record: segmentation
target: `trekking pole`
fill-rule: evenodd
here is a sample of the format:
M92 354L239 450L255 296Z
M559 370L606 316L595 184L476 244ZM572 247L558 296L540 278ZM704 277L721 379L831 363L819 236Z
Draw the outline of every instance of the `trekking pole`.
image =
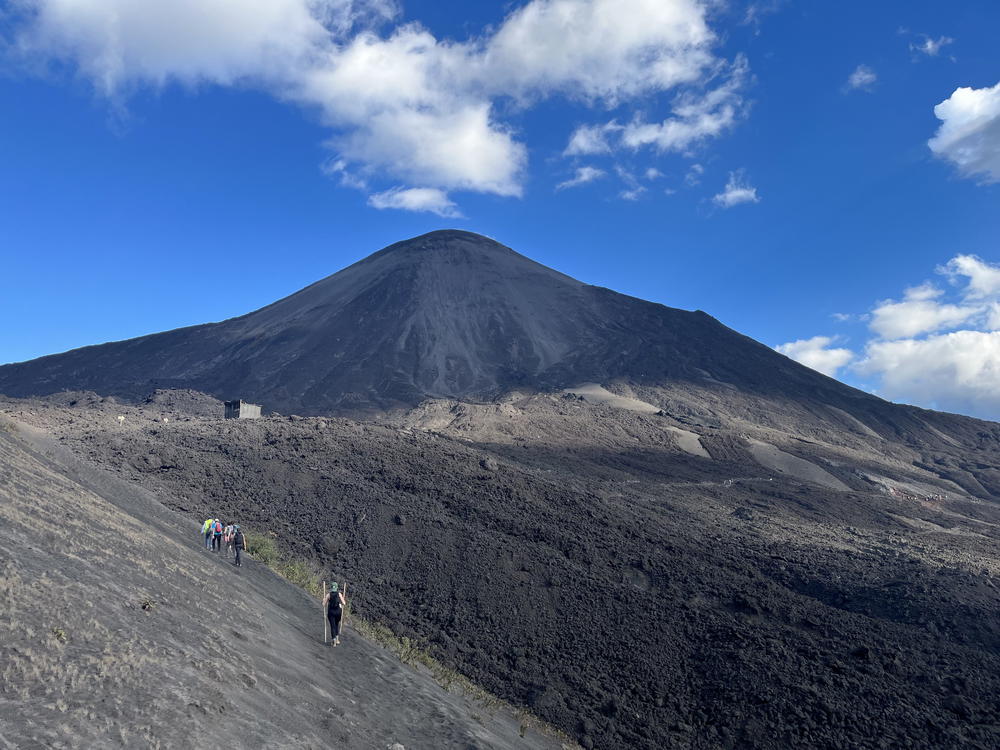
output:
M342 631L346 627L347 621L348 609L346 597L348 583L345 579L343 586L343 591L345 602L344 608L343 621L341 629Z
M322 611L324 627L324 633L323 642L325 646L328 641L328 619L325 611ZM325 600L327 592L327 584L325 580L323 582L323 599ZM323 610L323 607L321 603L321 610Z

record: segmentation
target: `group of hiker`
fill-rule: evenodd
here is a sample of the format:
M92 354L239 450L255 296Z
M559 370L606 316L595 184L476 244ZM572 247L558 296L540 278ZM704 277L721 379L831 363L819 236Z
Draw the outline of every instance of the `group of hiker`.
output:
M238 524L231 524L225 525L217 518L209 518L203 523L202 532L204 536L205 548L220 555L225 544L225 555L234 557L234 565L242 568L242 553L247 548L245 535Z
M224 545L225 555L234 557L234 566L242 567L241 555L247 548L245 535L238 524L224 524L217 518L208 518L203 522L202 531L206 549L218 554L222 554ZM322 602L331 635L328 642L324 633L324 641L333 646L339 645L343 617L346 604L346 581L342 590L338 582L334 581L329 583L329 590L325 592Z

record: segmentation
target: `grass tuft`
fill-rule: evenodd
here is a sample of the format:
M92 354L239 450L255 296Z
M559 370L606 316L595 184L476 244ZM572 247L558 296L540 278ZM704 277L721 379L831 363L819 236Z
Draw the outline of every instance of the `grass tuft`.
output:
M254 531L245 532L248 554L293 584L305 590L313 596L318 598L322 596L322 580L318 570L310 563L282 552L273 533L262 533Z

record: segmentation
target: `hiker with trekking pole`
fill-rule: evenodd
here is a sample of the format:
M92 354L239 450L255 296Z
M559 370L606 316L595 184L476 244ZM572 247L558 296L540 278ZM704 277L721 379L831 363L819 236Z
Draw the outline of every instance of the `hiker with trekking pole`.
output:
M328 642L333 646L339 645L342 620L346 603L346 593L347 585L345 581L343 591L339 590L339 583L333 580L330 584L330 590L324 594L322 602L325 612L324 643ZM327 641L326 627L327 623L329 627L330 637ZM324 581L324 590L327 585Z
M242 567L241 553L247 550L246 538L239 525L234 524L232 538L232 547L234 551L234 558L233 566Z

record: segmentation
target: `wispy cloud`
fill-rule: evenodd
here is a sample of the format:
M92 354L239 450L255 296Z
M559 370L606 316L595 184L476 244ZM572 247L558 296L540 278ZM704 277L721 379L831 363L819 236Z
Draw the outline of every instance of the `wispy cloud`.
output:
M699 163L695 163L690 165L689 169L684 178L685 184L691 187L698 185L701 181L701 177L704 173L704 167Z
M917 53L930 57L937 57L942 48L954 42L954 39L946 36L941 36L936 39L924 34L920 34L921 40L916 42L910 42L909 49L913 52Z
M455 218L462 217L456 206L448 197L444 191L433 188L406 188L398 187L369 196L368 203L373 207L379 209L398 209L419 212L430 212L446 218Z
M872 92L877 81L877 75L871 67L861 64L851 73L844 87L845 92L860 90L868 92Z
M741 93L750 72L745 58L740 57L727 69L720 84L703 93L685 93L677 97L673 103L670 116L663 120L651 122L638 115L625 125L613 120L600 124L579 126L572 134L564 153L568 155L588 155L603 154L623 149L635 152L648 147L659 153L685 153L707 140L718 137L734 127L747 110Z
M760 201L756 188L750 185L742 171L730 172L729 179L724 190L713 197L713 202L724 208L728 208L745 203L756 203Z
M607 173L601 169L589 166L576 168L575 176L557 185L555 189L560 190L580 186L591 182L604 176Z

